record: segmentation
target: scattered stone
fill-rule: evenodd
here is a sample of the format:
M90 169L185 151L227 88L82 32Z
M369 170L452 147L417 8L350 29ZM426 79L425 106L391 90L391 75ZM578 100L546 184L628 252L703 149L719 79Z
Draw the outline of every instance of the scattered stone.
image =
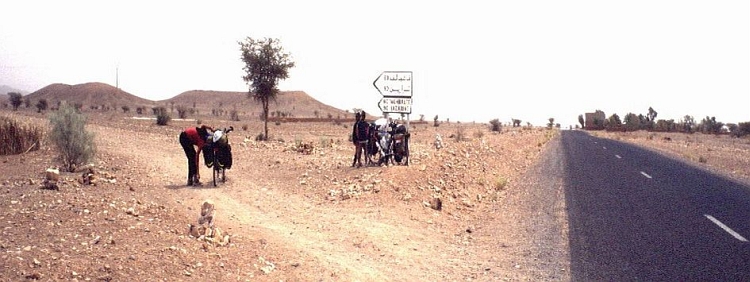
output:
M442 210L442 200L439 198L433 198L430 202L430 208L431 208L435 210L440 211Z
M56 168L50 168L46 169L45 174L45 179L44 179L42 184L43 184L42 188L53 190L59 190L58 181L59 183L60 178L60 174L59 169L55 167Z

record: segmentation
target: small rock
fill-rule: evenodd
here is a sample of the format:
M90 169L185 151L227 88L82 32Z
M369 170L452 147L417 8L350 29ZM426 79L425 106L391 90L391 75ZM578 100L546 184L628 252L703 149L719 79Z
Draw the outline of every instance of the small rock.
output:
M431 208L438 211L442 210L442 200L439 198L433 198L430 202L430 208Z

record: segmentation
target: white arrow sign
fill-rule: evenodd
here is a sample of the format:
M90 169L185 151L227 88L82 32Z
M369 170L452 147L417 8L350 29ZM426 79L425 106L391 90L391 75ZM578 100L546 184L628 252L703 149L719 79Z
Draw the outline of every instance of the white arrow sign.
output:
M399 113L410 114L412 110L411 111L412 99L410 98L402 98L384 97L379 101L378 106L383 113Z
M385 97L403 97L407 98L412 97L412 89L413 83L411 71L385 71L379 75L373 83L374 87Z

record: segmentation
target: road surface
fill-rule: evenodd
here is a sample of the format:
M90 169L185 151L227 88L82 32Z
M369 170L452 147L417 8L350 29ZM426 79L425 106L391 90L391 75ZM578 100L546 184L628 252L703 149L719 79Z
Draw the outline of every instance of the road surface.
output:
M563 131L561 136L565 163L565 192L568 211L572 281L750 281L750 187L706 171L689 164L619 141L593 137L582 131Z

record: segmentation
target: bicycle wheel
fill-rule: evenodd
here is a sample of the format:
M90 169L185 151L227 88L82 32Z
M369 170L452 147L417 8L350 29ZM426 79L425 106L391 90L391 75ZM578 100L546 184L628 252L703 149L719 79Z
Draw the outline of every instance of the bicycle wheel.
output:
M213 177L213 186L216 187L217 185L217 179L219 176L219 167L218 160L214 154Z

